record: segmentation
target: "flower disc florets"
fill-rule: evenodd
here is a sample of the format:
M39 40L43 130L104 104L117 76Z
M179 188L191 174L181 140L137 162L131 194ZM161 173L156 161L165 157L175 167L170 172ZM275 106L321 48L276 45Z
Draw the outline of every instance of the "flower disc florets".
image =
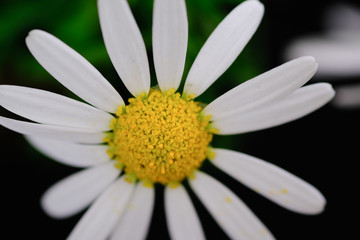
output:
M136 178L154 183L157 182L164 184L181 181L192 173L193 170L197 169L206 158L207 148L212 139L212 130L209 123L210 116L204 116L201 114L202 108L199 103L189 99L182 98L180 94L172 90L165 92L152 89L148 95L143 94L134 98L129 99L129 105L119 107L115 117L110 125L114 132L105 140L110 148L108 152L111 158L115 159L118 165L125 168L125 172L129 174L133 174Z

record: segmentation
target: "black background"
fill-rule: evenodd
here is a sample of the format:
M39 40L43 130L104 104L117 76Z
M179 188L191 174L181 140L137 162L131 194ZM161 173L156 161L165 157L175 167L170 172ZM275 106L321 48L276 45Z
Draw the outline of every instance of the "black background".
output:
M299 120L277 127L257 132L244 134L244 138L239 138L241 145L234 142L230 148L250 154L276 164L309 182L318 188L327 199L326 209L322 214L314 216L301 215L286 210L274 204L256 193L251 191L226 175L208 165L203 167L231 188L255 213L278 239L354 239L358 234L357 228L358 222L358 172L357 161L359 160L358 147L360 115L358 109L346 110L338 109L330 103L314 113ZM2 223L2 235L10 234L9 239L33 238L38 239L65 239L82 214L63 220L55 220L45 215L39 205L39 199L44 191L55 182L78 170L52 161L31 149L22 136L0 127L1 161L1 193ZM280 64L284 61L281 54L289 41L303 35L322 31L321 17L326 7L336 1L324 1L297 0L263 1L265 8L265 15L259 30L249 44L260 46L267 51L257 56L261 61L266 62L263 72ZM155 212L149 232L148 239L168 239L166 227L161 188L157 187ZM208 239L226 239L226 236L213 220L193 194L191 194ZM343 79L348 84L359 79ZM213 143L221 142L224 138L215 139ZM326 80L315 77L312 81Z

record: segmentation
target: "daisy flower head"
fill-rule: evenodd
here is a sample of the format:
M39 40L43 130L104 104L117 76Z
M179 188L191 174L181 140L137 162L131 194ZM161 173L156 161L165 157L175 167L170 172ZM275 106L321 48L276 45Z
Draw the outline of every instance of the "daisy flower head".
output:
M166 219L171 239L204 239L205 235L191 200L182 182L186 181L216 221L231 239L274 239L265 226L234 193L220 182L199 169L204 160L209 159L211 163L245 185L274 202L290 210L305 214L318 214L324 209L325 199L320 192L308 183L272 164L240 152L210 147L213 134L227 135L243 133L273 127L299 118L326 104L334 95L333 87L323 82L302 87L315 73L318 65L313 57L300 57L253 78L227 92L205 106L195 101L235 60L257 29L264 12L264 6L257 0L248 0L238 5L216 28L202 47L187 76L182 93L177 92L182 78L187 47L188 27L185 0L155 0L153 12L153 32L152 39L155 70L159 88L150 88L150 72L145 46L139 30L126 0L98 0L100 23L104 41L112 63L126 87L133 95L126 104L118 93L93 66L77 53L54 36L40 30L31 31L25 41L36 60L57 80L87 103L80 102L51 92L25 87L0 85L0 103L4 108L34 122L29 122L0 117L0 125L25 135L29 142L42 152L60 162L85 169L66 178L52 186L44 195L41 201L44 211L56 218L66 218L88 208L67 239L142 239L146 237L154 205L154 184L163 184Z

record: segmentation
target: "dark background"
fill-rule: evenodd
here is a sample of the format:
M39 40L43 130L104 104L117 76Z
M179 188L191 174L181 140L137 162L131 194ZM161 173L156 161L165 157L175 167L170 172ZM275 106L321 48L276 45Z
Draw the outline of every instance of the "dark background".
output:
M236 136L218 137L214 139L213 145L241 151L276 164L302 178L317 187L327 199L327 206L322 214L314 216L301 215L285 210L245 187L223 173L207 164L202 167L227 185L247 204L269 229L277 239L354 239L357 235L357 218L359 214L357 191L358 168L356 164L359 159L358 148L359 125L360 121L359 109L344 110L335 107L330 103L314 113L299 120L277 127L261 131ZM39 67L26 48L24 40L29 30L39 28L46 30L61 38L93 63L103 74L126 97L128 93L118 79L106 54L102 41L96 13L96 1L23 1L2 1L0 11L0 83L36 87L72 96L69 92L61 87L52 77ZM39 205L39 200L43 192L54 183L70 174L78 171L78 169L62 165L47 158L30 147L21 135L0 127L1 165L1 194L2 218L5 222L2 235L7 239L33 238L38 239L65 239L82 214L63 220L55 220L45 215ZM258 30L244 51L230 68L201 98L204 102L215 97L248 79L279 65L284 62L282 54L287 44L298 37L323 31L322 16L327 7L337 1L323 1L297 0L263 1L265 8L265 15ZM225 0L187 0L189 23L189 49L185 71L185 76L194 58L207 37L215 27L240 1ZM151 15L152 1L130 1L131 7L141 29L151 58ZM156 200L155 212L149 232L148 239L168 239L166 227L162 196L162 187L158 186ZM226 239L226 236L213 220L193 194L191 195L208 239ZM336 81L335 86L343 83L347 84L360 81L353 78ZM0 108L1 116L14 116ZM327 80L314 77L313 82Z

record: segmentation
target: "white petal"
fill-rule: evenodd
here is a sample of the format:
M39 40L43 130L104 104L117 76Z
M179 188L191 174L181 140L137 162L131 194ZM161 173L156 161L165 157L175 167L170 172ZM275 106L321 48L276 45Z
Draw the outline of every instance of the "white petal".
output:
M139 182L135 188L133 196L128 205L126 209L124 214L119 223L116 227L112 235L111 240L123 239L140 240L145 239L147 234L150 223L154 205L155 195L155 189L150 187L144 187L142 182Z
M202 93L220 76L221 76L237 57L255 32L263 16L264 8L262 4L258 1L245 1L233 10L217 27L206 42L200 51L191 68L185 83L184 92L198 96Z
M303 85L313 76L317 68L317 64L313 57L302 57L288 62L282 65L256 77L234 88L213 101L204 109L204 114L206 115L210 114L214 121L223 117L230 111L236 111L236 114L240 114L246 111L252 110L264 105L269 104L279 99L284 97Z
M46 213L55 218L65 218L73 215L83 210L103 191L111 184L121 171L115 168L112 162L110 162L90 168L84 170L74 174L60 181L54 185L48 190L46 191L41 200L41 204Z
M171 239L178 240L183 239L196 240L205 238L201 224L195 209L184 187L181 185L175 188L172 188L168 186L165 189L165 210L167 223Z
M53 93L37 89L31 88L7 85L0 85L0 105L12 112L21 116L37 122L46 124L91 129L99 131L105 131L110 130L110 124L113 116L108 113L81 102Z
M108 53L115 68L128 90L135 96L136 96L144 92L148 93L150 86L150 75L148 61L145 46L141 34L128 4L127 0L98 0L98 6L101 28L104 40Z
M290 59L296 57L310 54L315 57L319 64L319 68L315 76L324 77L328 77L332 78L337 77L347 77L358 76L360 73L360 53L359 34L355 38L347 37L350 39L343 39L343 37L336 38L326 37L317 37L317 36L302 38L297 40L289 45L286 50L285 56Z
M118 106L123 105L124 103L121 97L111 85L89 62L76 52L57 38L46 32L39 30L32 30L26 39L26 43L30 51L40 64L57 80L71 91L89 103L100 109L111 112L116 112Z
M98 240L105 239L110 235L116 224L119 220L123 214L128 203L131 197L135 184L130 183L125 180L125 175L115 182L102 194L96 200L89 209L80 220L73 230L67 240Z
M42 124L33 123L10 119L0 116L0 125L19 133L26 135L31 135L39 137L48 138L66 141L72 142L91 143L89 144L96 143L103 143L103 138L107 135L102 132L96 132L86 129L81 129L68 127L48 125Z
M360 84L350 84L352 85L344 86L340 86L335 89L336 91L336 95L333 101L334 105L338 107L345 108L356 108L360 107Z
M156 0L154 4L152 40L153 44L153 54L157 80L162 91L166 91L172 88L177 89L181 81L184 67L187 48L188 34L188 26L185 0Z
M64 164L76 167L87 167L92 166L109 161L110 159L106 152L109 146L105 145L86 145L63 141L54 140L45 138L41 138L32 136L27 136L26 139L36 148L44 154L51 158Z
M189 181L190 185L194 191L206 208L231 239L275 239L272 235L256 216L252 212L235 194L222 184L213 178L202 172L195 172L195 179Z
M230 150L220 149L214 149L215 157L212 162L216 166L225 172L250 188L262 195L273 201L281 206L293 211L305 214L316 214L322 212L326 203L326 200L318 190L308 183L286 171L272 164L248 155Z
M281 100L266 106L238 115L231 112L227 115L227 117L213 122L213 127L219 130L219 134L223 135L228 134L234 134L248 132L273 127L289 122L304 116L316 110L332 99L335 93L330 84L324 83L319 83L303 87L297 90L288 96Z

